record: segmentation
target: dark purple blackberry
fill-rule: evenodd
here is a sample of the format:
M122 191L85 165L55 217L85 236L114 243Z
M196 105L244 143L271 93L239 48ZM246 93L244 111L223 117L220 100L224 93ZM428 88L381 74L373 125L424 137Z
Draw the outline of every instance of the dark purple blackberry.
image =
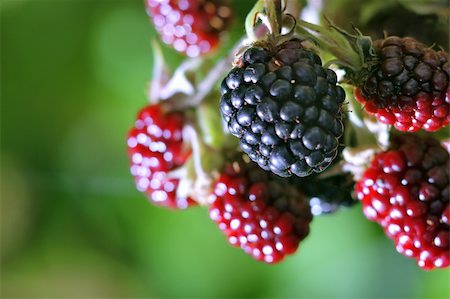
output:
M308 176L313 172L321 172L332 162L338 153L339 138L343 133L341 106L345 97L344 89L336 85L337 81L336 75L332 70L324 68L319 57L310 50L303 48L299 40L290 40L276 47L253 46L246 50L240 59L237 66L231 70L222 83L222 94L220 109L231 133L240 139L240 146L245 153L265 170L269 170L280 176L287 177L293 174L302 177Z
M309 199L310 208L313 215L329 214L335 212L342 207L349 207L359 202L352 197L352 193L354 185L353 176L349 173L329 176L322 178L318 174L314 174L305 178L292 178L291 182L299 188Z

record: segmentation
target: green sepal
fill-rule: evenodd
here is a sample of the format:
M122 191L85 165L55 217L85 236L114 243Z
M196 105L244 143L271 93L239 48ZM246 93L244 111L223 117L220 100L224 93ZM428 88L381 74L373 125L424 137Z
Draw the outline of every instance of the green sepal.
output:
M365 36L354 26L355 34L351 34L333 24L329 19L323 16L322 21L323 25L316 25L302 20L298 20L296 28L297 33L303 38L312 42L318 49L329 53L336 58L331 61L327 64L335 64L346 70L346 79L351 83L356 84L364 81L373 70L373 68L378 62L376 50L373 46L372 40L369 36Z
M253 42L257 40L256 36L254 32L255 27L257 18L257 14L263 10L264 4L264 0L258 0L251 10L248 14L245 20L245 30L247 35L251 42Z

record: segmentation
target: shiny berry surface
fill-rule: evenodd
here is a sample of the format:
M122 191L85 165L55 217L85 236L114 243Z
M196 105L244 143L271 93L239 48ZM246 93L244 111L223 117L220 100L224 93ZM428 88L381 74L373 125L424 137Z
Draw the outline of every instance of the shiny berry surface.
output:
M421 93L416 96L403 101L401 100L395 104L383 107L377 106L376 102L372 101L361 95L361 89L355 89L355 98L361 103L369 114L375 115L378 120L382 123L392 125L399 131L410 132L415 132L421 129L432 132L440 129L446 126L450 123L449 104L450 106L450 92L440 95L430 95L425 93Z
M146 194L151 202L157 205L172 208L183 209L193 204L193 200L177 195L178 179L169 177L168 172L182 166L190 155L190 150L186 149L183 143L182 132L184 121L183 115L177 112L173 112L164 114L159 105L149 105L140 111L134 126L129 133L127 141L128 151L131 166L130 167L131 174L134 176L137 189Z
M436 51L412 38L408 37L402 38L392 36L385 39L374 41L374 47L377 53L377 64L368 78L358 84L356 91L356 97L368 113L375 115L380 122L392 125L399 131L415 132L421 129L428 131L436 131L448 125L450 121L450 90L449 86L450 76L449 54L442 50Z
M207 0L146 0L148 14L151 16L156 29L159 32L164 43L172 45L174 49L191 57L196 57L209 52L215 48L219 41L219 34L225 30L231 19L232 11L227 2L222 0L217 1Z
M240 147L248 156L262 168L283 177L297 176L304 177L324 171L337 156L340 138L344 130L341 107L345 97L345 91L338 85L335 72L322 66L322 62L318 55L303 46L299 40L294 39L284 42L273 49L256 46L248 48L243 54L237 66L230 71L222 82L220 109L223 118L227 123L229 132L240 139Z
M355 191L358 199L362 201L364 214L367 218L380 224L389 238L393 239L398 252L406 256L415 258L420 267L427 270L448 267L449 263L449 226L448 222L449 212L449 153L434 139L421 139L416 136L405 136L398 139L399 146L395 149L377 154L364 174L363 178L356 184Z
M296 252L299 244L309 233L309 227L312 217L308 204L303 194L293 187L285 184L277 177L262 170L254 162L246 163L242 160L227 165L225 170L215 184L214 191L214 201L210 207L210 217L218 226L227 237L230 244L241 248L255 259L268 263L276 263L282 260L285 256Z

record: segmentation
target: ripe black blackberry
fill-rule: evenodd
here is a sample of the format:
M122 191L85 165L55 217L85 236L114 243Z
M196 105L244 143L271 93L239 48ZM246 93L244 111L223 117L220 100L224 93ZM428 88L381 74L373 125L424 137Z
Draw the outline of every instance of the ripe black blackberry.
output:
M341 106L345 97L344 89L336 85L337 79L334 71L324 68L319 57L309 49L304 48L299 40L292 39L276 46L262 42L247 49L239 59L236 67L231 70L222 83L222 94L220 109L231 133L239 138L242 150L265 170L269 170L280 176L287 177L293 174L302 177L307 176L314 172L321 172L333 161L338 151L338 139L343 133Z
M351 173L342 173L321 178L319 174L312 175L305 178L293 178L292 183L298 187L308 198L312 214L316 216L319 215L333 213L344 207L349 207L359 202L352 197L352 193L354 185L353 177Z

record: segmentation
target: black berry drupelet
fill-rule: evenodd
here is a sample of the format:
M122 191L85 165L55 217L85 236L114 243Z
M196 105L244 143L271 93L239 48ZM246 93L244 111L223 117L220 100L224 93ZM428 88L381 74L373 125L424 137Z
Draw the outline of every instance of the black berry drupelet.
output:
M291 178L291 182L296 186L307 196L312 214L315 216L337 212L341 208L350 207L359 202L352 197L352 193L354 186L353 177L351 173L343 173L329 176L322 178L320 174L314 174L305 178Z
M331 163L338 153L339 138L343 133L341 106L345 97L344 89L336 85L337 79L335 72L322 66L320 58L310 50L302 47L301 41L291 40L277 46L263 45L255 45L247 49L237 62L236 67L231 70L222 83L222 94L220 109L231 133L240 139L240 145L243 151L262 168L284 177L295 175L302 177L307 176L314 172L321 172Z

